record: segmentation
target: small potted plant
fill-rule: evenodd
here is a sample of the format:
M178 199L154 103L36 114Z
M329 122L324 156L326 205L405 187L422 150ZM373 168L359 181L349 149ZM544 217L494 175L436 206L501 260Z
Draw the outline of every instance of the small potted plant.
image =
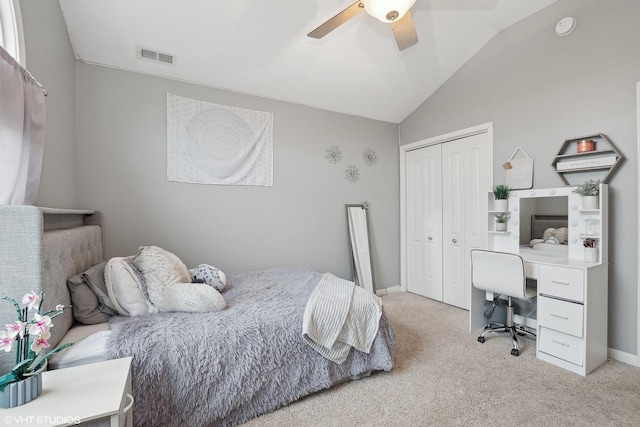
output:
M510 217L511 216L507 213L500 213L495 215L496 223L496 231L506 231L507 229L507 222Z
M495 201L494 202L494 206L495 210L500 212L504 212L508 211L508 198L510 194L511 190L507 185L501 185L497 185L493 186L493 192Z
M572 192L579 194L582 198L582 209L585 210L598 209L598 202L600 186L601 181L597 180L589 179L581 185L575 188Z
M14 323L5 325L8 329L0 331L0 349L8 352L15 348L15 366L8 372L0 376L0 408L9 408L26 403L36 398L42 390L42 384L41 373L46 369L48 360L51 356L72 344L70 343L61 345L48 352L46 351L50 346L48 340L52 334L48 331L53 325L52 320L61 315L71 306L57 305L54 309L41 313L43 298L42 291L38 296L34 291L25 295L22 300L22 306L12 298L6 297L0 299L11 302L16 309L17 319ZM30 320L28 315L30 311L35 312Z

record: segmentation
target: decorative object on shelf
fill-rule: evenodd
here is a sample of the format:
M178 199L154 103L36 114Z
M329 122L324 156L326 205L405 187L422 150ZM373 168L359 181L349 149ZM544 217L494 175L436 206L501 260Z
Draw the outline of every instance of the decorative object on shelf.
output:
M510 217L511 216L507 213L500 213L495 215L496 223L496 231L506 231L507 227L507 222Z
M579 153L590 152L595 150L595 142L590 139L586 139L581 141L577 142L576 147L576 152Z
M517 147L512 155L507 162L503 164L503 167L506 171L506 183L513 189L528 189L533 187L533 160L521 147ZM516 158L517 152L520 152L525 156Z
M5 297L1 298L10 302L16 307L17 319L13 324L7 324L7 331L0 331L0 350L11 351L15 345L16 364L10 372L0 376L0 407L7 408L18 406L35 399L42 391L41 373L46 369L48 359L54 354L71 345L72 343L61 345L47 353L44 350L50 347L48 340L52 334L48 331L53 325L52 320L61 315L69 306L57 305L55 309L40 313L43 301L43 294L37 295L34 291L25 295L22 300L22 308L13 298ZM32 319L28 320L28 313L33 310L34 314Z
M376 151L370 148L367 148L363 150L363 154L362 155L364 163L369 166L373 166L377 163L378 159L378 155L377 155Z
M576 185L568 180L573 176L575 178L584 176L584 174L576 175L570 175L574 173L588 171L593 172L595 178L600 178L601 182L606 184L609 180L611 175L624 159L624 157L607 136L600 133L593 135L580 137L565 140L563 144L551 164L554 169L566 185Z
M494 195L494 210L501 212L505 212L508 211L508 199L511 189L508 185L504 185L494 185L492 190Z
M339 163L342 159L343 155L342 151L340 147L336 145L333 145L326 149L325 159L326 158L330 164L335 164Z
M575 188L572 192L579 194L582 198L582 210L591 210L598 209L598 201L599 189L601 181L597 180L589 179L581 185Z
M349 165L345 171L345 178L348 182L353 183L355 183L359 181L360 177L360 173L358 168L354 165Z
M600 227L600 221L596 218L590 217L585 220L585 235L592 236L598 236Z

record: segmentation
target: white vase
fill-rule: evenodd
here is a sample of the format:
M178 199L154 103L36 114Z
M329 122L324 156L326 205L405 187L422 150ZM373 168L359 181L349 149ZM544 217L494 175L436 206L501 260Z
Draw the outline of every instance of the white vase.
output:
M506 231L507 229L507 223L502 223L496 222L495 227L496 231Z
M498 199L494 200L494 210L498 212L507 212L508 210L508 200L506 199Z
M593 210L598 209L598 196L582 196L582 209L585 210Z

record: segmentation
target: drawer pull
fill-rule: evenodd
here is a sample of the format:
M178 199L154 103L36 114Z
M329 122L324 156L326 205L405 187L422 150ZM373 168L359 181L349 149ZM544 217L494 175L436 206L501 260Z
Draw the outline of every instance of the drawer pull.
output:
M557 280L552 280L552 283L563 285L569 286L571 283L569 282Z
M571 346L567 343L561 342L554 339L552 339L552 343L553 342L560 345L566 347L568 347Z
M550 313L551 316L565 320L569 320L569 318L564 316L559 315L554 313Z

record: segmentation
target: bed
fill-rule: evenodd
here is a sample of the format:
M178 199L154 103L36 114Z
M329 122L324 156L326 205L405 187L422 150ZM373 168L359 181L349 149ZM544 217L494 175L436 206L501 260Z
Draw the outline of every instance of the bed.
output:
M343 382L364 377L376 371L388 371L393 368L394 332L383 310L369 354L352 348L343 364L332 362L313 349L302 337L302 321L307 303L323 274L304 267L289 267L255 271L229 273L223 294L228 307L215 313L153 313L131 317L113 316L107 325L76 326L70 312L56 319L51 338L52 343L74 340L77 344L58 354L70 353L57 367L63 367L71 359L76 363L85 363L108 358L133 356L134 425L237 425L288 404L302 397ZM66 280L103 261L101 228L98 214L91 211L54 210L31 207L0 206L0 264L3 268L0 284L0 294L17 298L32 290L43 290L47 296L45 302L50 305L71 303ZM10 367L11 360L5 356L0 362L3 371ZM4 307L0 307L2 319L12 314Z
M568 217L565 215L549 215L533 214L531 217L531 234L532 238L529 243L529 247L542 254L556 256L563 256L568 254L568 247L567 243L568 233Z

